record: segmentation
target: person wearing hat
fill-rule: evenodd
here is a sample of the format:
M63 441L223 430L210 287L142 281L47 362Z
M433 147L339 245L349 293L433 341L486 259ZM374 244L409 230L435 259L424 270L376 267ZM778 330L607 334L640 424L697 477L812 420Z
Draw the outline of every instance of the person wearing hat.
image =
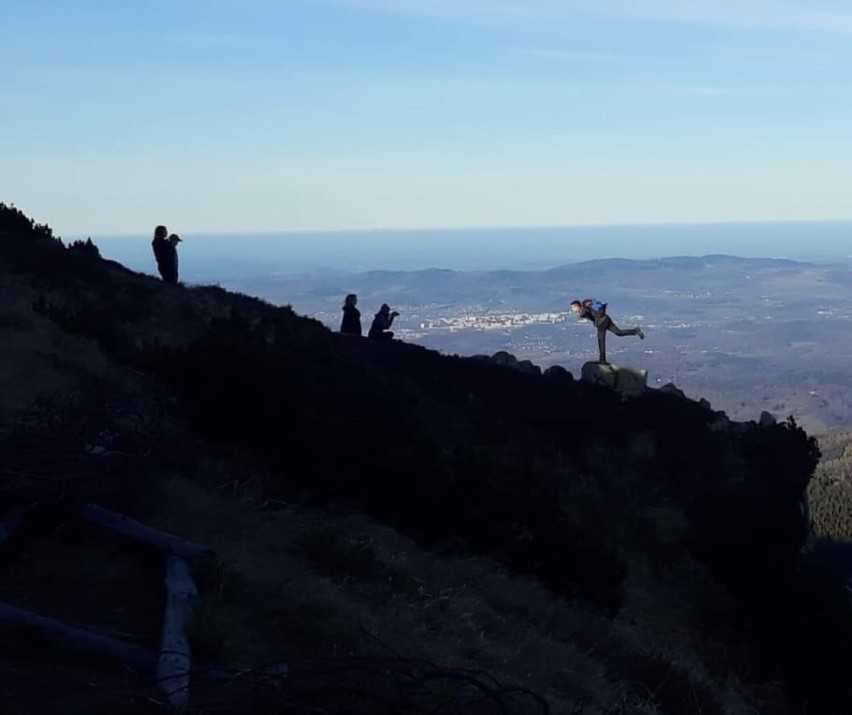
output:
M390 329L394 320L399 314L396 310L392 312L388 304L382 304L378 313L376 313L370 329L368 333L369 338L375 340L393 340L394 334Z
M163 269L161 269L161 274L165 282L176 284L178 283L178 261L177 244L183 240L178 235L173 233L168 236L167 243L167 250L164 254L165 260L165 274L163 274Z

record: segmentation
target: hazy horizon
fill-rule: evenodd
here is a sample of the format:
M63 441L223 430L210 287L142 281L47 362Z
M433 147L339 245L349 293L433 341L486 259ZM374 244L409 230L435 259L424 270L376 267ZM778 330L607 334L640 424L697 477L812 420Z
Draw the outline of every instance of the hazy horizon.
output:
M181 278L191 282L219 280L254 274L293 273L320 271L363 272L374 270L418 270L432 268L459 270L535 270L600 258L652 259L681 255L727 254L745 257L778 258L819 262L847 260L850 256L848 237L852 230L852 221L818 222L766 222L498 228L465 229L340 231L328 232L280 232L203 234L181 233L184 240L180 245ZM155 272L148 234L114 236L91 236L105 257L120 261L130 268L149 273ZM66 236L66 242L78 237Z

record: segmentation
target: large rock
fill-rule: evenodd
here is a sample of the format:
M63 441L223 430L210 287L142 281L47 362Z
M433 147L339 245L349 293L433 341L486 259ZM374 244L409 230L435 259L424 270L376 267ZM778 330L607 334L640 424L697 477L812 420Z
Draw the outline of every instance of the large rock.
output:
M529 374L536 375L541 375L542 373L541 368L537 365L533 364L530 360L522 360L517 362L516 368L522 372Z
M624 367L611 364L603 364L596 362L587 362L582 366L581 379L586 382L611 388L627 396L639 395L647 388L647 371Z
M528 374L541 375L541 368L528 360L518 361L515 356L505 351L498 351L491 357L491 361L499 365L512 368Z
M667 383L662 386L658 389L661 393L673 395L682 399L686 399L686 394L672 383Z
M574 380L573 374L560 365L553 365L544 370L543 375L546 379L563 384L572 383Z
M777 421L775 417L770 413L766 411L762 411L759 417L758 424L762 427L770 427L776 425Z
M498 351L491 356L491 361L499 365L507 367L517 368L518 362L514 355L511 354L506 351Z

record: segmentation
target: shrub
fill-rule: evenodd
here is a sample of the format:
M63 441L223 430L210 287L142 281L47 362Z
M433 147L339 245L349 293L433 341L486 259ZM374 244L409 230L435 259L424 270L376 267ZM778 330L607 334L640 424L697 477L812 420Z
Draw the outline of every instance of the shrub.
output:
M92 241L90 237L85 241L81 240L77 240L71 243L68 247L69 250L78 253L78 254L92 258L101 258L100 252L97 246Z

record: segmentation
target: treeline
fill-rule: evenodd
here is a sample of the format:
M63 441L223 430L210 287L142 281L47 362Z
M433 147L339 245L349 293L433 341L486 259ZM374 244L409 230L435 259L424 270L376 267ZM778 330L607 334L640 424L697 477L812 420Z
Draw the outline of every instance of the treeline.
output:
M821 436L819 440L822 456L814 477L808 486L808 501L811 520L815 534L821 537L841 541L852 541L852 432L840 431Z

